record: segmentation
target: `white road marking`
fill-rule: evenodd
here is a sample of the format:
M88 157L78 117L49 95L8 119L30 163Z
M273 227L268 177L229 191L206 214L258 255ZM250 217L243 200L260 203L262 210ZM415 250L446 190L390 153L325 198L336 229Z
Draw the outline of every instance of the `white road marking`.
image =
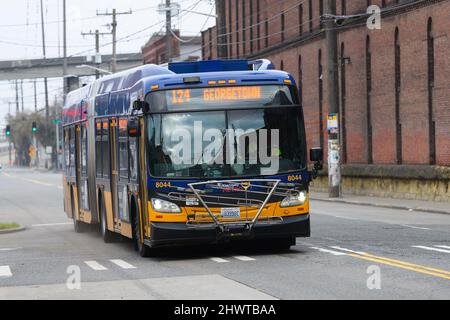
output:
M96 271L101 271L108 270L107 268L95 261L85 261L84 263L90 267L92 269Z
M31 226L33 227L42 227L57 226L70 225L73 223L54 223L50 224L37 224Z
M311 249L317 250L324 253L328 253L336 256L340 256L347 255L346 253L335 251L327 249L316 247L311 247Z
M335 218L336 218L347 220L358 221L361 219L347 217L339 216L335 216ZM324 212L323 214L325 214Z
M410 228L414 229L425 230L432 230L429 228L419 227L407 225L401 225L401 226Z
M0 251L13 251L18 250L23 248L19 247L17 248L0 248Z
M412 247L426 250L439 252L446 253L450 253L450 250L448 250L440 249L431 247L423 246L412 246Z
M367 254L365 252L350 250L351 249L344 248L337 246L331 246L329 247L337 250L340 250L346 252L358 254L363 255Z
M209 259L217 263L227 263L230 261L220 258L214 257Z
M250 257L244 256L234 256L234 258L239 260L242 261L246 262L251 261L255 261L256 259Z
M136 269L136 267L130 264L123 260L119 259L111 259L110 261L120 267L124 269Z
M11 270L9 266L0 266L0 277L11 277L12 275L12 274Z
M440 245L436 245L435 247L446 249L450 249L450 246Z

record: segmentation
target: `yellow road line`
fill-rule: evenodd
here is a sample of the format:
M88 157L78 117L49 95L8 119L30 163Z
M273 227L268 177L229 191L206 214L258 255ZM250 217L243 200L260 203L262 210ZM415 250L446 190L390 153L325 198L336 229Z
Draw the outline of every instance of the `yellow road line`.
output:
M446 279L450 280L450 272L444 270L432 268L410 263L392 259L381 257L376 256L368 254L347 254L352 257L379 263L408 270L429 275Z

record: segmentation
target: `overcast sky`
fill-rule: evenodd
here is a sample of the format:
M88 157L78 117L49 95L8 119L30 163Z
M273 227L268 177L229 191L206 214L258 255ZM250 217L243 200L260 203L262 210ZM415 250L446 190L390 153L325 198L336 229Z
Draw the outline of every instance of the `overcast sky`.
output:
M118 43L118 53L128 53L139 52L141 48L153 33L163 30L165 17L156 10L158 6L164 0L67 0L68 55L92 55L95 51L95 39L91 36L83 37L80 32L88 32L98 29L102 32L110 32L108 26L111 22L112 17L96 16L97 11L103 13L107 11L111 13L114 7L119 12L126 12L132 10L134 14L118 16L117 39L126 38ZM43 57L40 8L40 0L14 0L3 3L0 13L0 60L30 59ZM62 0L43 0L44 10L47 58L62 56L62 7ZM201 30L210 27L215 23L214 19L205 16L192 13L182 12L179 17L173 17L173 26L181 29L181 34L189 36L198 35ZM8 102L15 102L15 93L14 86L7 82L0 82L0 128L5 125L4 117L8 112ZM213 8L213 0L177 0L182 9L188 9L205 13L210 13ZM25 109L29 110L34 109L33 86L30 82L25 80L24 89ZM54 100L55 95L59 95L63 80L55 79L49 79L50 101ZM38 82L38 108L44 108L43 83ZM112 48L109 44L101 48L101 54L111 54ZM100 39L101 45L111 43L112 37L108 35ZM15 112L16 106L12 103L10 111Z

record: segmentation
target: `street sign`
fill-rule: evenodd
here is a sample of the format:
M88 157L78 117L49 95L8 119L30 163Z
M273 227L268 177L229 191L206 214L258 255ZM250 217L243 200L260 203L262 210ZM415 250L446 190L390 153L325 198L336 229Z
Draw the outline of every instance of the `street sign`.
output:
M50 155L51 153L52 155L53 150L52 146L46 146L46 154Z

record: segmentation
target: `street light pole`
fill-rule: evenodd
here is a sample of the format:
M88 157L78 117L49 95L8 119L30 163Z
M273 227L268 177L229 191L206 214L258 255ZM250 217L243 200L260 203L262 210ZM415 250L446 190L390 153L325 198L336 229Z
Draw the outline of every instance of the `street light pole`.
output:
M341 196L340 140L339 133L339 124L338 87L337 88L338 78L338 63L337 40L337 32L334 18L332 17L336 16L336 0L326 0L326 8L327 19L325 20L327 53L328 81L328 92L329 110L330 114L328 116L328 164L329 186L329 198L337 198Z

